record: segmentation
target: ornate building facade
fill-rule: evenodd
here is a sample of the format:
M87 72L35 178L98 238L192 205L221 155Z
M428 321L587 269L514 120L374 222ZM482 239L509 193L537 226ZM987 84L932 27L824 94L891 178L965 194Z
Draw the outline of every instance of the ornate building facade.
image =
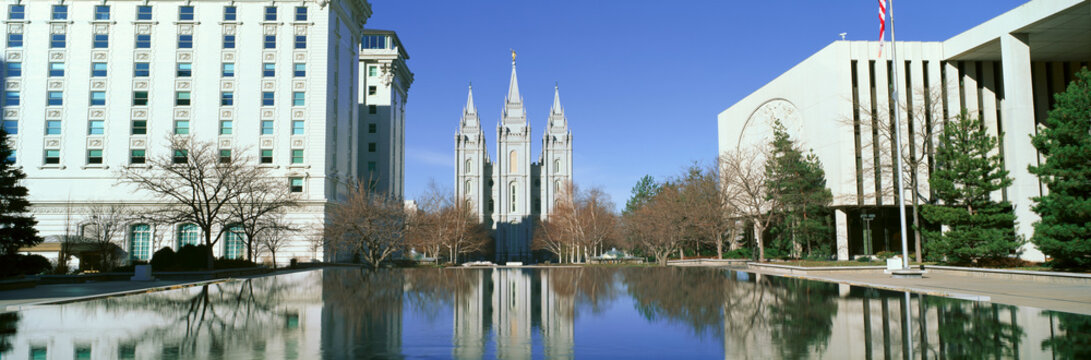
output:
M559 97L559 90L555 87L554 101L548 116L547 127L542 139L542 152L537 162L531 162L531 133L523 100L519 92L516 68L513 55L511 79L501 118L497 126L497 155L494 160L489 157L483 129L474 100L471 86L455 140L455 185L457 198L469 199L480 221L491 226L496 244L495 252L497 261L524 260L530 258L534 219L547 217L553 210L557 196L572 178L572 138Z

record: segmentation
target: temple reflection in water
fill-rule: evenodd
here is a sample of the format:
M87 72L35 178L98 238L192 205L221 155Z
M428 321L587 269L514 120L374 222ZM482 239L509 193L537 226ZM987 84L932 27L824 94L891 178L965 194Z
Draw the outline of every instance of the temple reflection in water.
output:
M500 358L505 359L656 356L747 358L849 358L872 359L911 358L1089 358L1091 317L997 304L918 295L716 269L584 267L548 269L419 269L364 271L357 269L331 269L213 283L175 290L32 308L0 316L0 333L0 358L98 359L253 358L308 359L438 357L465 359Z

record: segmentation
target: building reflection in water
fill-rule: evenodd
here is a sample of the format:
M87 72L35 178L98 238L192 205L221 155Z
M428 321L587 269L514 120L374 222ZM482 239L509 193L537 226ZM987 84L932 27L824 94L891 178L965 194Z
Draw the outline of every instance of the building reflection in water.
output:
M288 359L401 358L423 345L403 343L403 321L426 321L415 314L452 312L451 340L435 339L450 346L449 356L458 359L504 358L512 359L614 356L655 357L639 346L670 353L711 339L715 351L722 345L724 358L902 359L907 358L1030 358L1091 359L1091 317L997 304L886 291L716 269L586 267L543 269L424 269L390 270L331 269L215 283L169 291L39 307L0 315L0 358L188 359L283 358ZM587 317L586 325L624 323L626 335L642 339L632 348L611 344L612 335L584 329L577 344L577 316ZM678 324L689 336L662 336L678 330ZM429 325L413 323L414 329Z

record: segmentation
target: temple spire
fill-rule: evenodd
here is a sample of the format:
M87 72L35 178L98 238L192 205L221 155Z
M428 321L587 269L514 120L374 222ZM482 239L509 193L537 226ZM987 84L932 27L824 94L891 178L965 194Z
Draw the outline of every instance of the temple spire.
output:
M521 103L521 97L519 93L518 83L516 69L516 63L515 59L516 55L514 50L512 50L512 69L511 76L509 84L509 90L507 96L507 102L512 103Z
M465 108L464 107L464 112L468 114L472 114L476 113L476 108L473 99L472 86L472 82L469 86L467 102Z
M559 87L556 83L555 86L555 94L553 104L551 111L551 112L555 114L559 114L563 113L563 109L560 102L559 95Z

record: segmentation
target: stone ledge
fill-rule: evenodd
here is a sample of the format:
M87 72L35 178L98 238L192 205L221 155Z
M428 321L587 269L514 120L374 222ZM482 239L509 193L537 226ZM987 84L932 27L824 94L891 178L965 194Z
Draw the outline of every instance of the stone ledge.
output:
M1054 283L1060 283L1084 285L1091 285L1091 274L1021 270L995 269L951 266L929 265L926 268L931 272L962 276L1007 280L1024 280Z
M751 262L745 263L749 269L764 270L772 273L795 274L807 275L808 274L836 272L882 273L886 270L886 266L841 266L819 267L809 267L786 265L771 264Z

